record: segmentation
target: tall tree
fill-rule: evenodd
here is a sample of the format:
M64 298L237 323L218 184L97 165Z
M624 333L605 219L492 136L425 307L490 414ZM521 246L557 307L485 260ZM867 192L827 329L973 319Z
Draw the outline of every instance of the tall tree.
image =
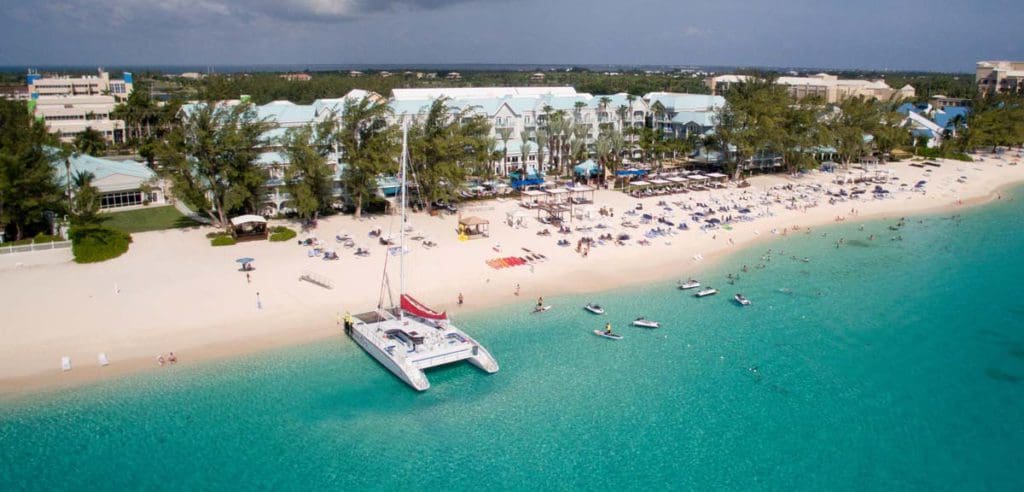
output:
M13 229L15 241L22 239L26 233L46 227L45 211L62 209L61 196L54 169L51 163L53 157L44 146L53 142L43 123L33 118L24 102L0 99L0 231L6 231L8 227Z
M453 198L469 172L479 173L490 166L492 155L488 148L494 143L490 136L490 125L485 117L473 114L473 108L456 109L449 107L447 98L439 98L433 102L422 124L410 129L410 151L419 179L421 195L431 201Z
M170 135L159 151L164 173L174 184L175 194L207 215L217 225L226 229L230 226L229 216L236 211L255 212L262 196L266 175L256 164L260 149L264 144L262 135L274 125L258 118L253 106L247 103L228 106L207 102L195 106L193 110Z
M339 140L344 152L344 159L347 165L341 176L342 186L355 207L355 218L360 218L364 206L378 191L378 175L396 173L400 146L398 128L388 123L387 118L390 114L390 108L385 104L375 102L368 98L346 100L339 132Z
M285 185L292 198L293 205L299 216L305 219L316 219L320 213L327 213L331 211L333 202L333 180L334 174L327 162L327 155L331 151L330 146L322 144L325 138L310 125L289 129L285 137L284 146L289 162L285 172ZM314 138L315 134L322 138Z

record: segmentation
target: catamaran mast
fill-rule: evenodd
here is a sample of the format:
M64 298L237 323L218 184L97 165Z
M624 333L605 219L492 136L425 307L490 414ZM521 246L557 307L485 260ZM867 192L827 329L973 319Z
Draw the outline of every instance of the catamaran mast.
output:
M408 122L403 120L403 127L402 150L400 176L400 206L401 210L399 252L400 262L400 288L399 297L401 306L401 300L404 295L404 242L406 215L406 192L407 144L407 140ZM399 306L399 319L403 318L403 310Z

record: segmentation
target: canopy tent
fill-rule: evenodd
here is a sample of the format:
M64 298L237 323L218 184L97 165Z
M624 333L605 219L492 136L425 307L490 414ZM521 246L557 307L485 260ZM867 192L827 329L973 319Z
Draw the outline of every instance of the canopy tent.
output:
M658 186L662 186L671 184L671 182L663 179L651 179L649 180L650 184Z
M242 215L230 219L232 236L238 241L267 239L268 235L267 221L264 217L257 215Z
M669 177L665 180L675 183L686 183L687 179L684 177Z
M727 175L720 173L715 172L717 173L710 173L706 174L707 177L716 180L723 180L727 178Z
M574 171L576 175L588 177L597 175L600 168L598 164L591 159L587 159L574 167Z

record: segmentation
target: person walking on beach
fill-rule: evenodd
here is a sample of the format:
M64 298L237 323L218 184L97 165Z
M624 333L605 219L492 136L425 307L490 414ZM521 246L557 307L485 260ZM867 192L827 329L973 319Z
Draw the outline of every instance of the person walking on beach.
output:
M256 292L256 302L257 308L261 310L262 309L262 305L261 301L260 294L259 292Z
M520 284L517 283L516 286L515 290L514 295L519 296L520 292Z
M459 306L463 305L464 301L464 297L462 293L460 292L458 295L458 304Z
M247 272L246 275L247 283L251 283L251 277L250 273Z

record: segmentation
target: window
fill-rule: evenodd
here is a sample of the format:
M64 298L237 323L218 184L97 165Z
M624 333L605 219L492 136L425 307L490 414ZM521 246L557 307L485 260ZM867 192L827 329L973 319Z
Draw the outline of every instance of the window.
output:
M104 194L101 200L101 209L113 208L140 205L143 203L143 197L141 191L130 191L128 192L119 192Z
M530 116L526 116L525 119L525 123L526 125L530 125L532 122L532 117Z

